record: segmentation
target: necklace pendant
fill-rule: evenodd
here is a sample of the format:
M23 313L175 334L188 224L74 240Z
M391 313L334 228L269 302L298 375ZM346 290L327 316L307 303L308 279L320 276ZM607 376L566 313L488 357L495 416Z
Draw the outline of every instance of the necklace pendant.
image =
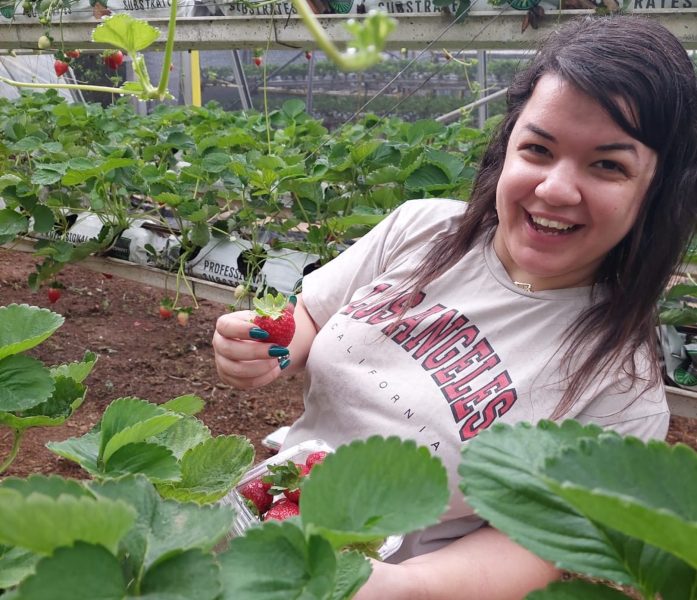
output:
M530 283L516 281L512 282L518 287L529 293L534 293L533 285Z

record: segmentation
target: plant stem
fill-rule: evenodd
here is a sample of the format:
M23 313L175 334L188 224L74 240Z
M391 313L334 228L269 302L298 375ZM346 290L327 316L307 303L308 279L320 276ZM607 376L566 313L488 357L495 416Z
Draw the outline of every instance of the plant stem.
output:
M130 92L124 89L101 86L86 85L62 84L36 83L20 82L4 77L0 76L0 82L16 87L38 88L45 89L77 89L85 91L90 91L112 93L137 95L140 92Z
M171 6L168 26L167 39L165 47L164 58L160 80L157 90L157 92L162 98L168 92L168 82L173 49L176 25L176 16L177 0L171 0Z
M22 437L25 430L21 429L13 429L14 438L12 446L9 454L5 460L0 466L0 474L4 472L12 463L15 459L18 453Z

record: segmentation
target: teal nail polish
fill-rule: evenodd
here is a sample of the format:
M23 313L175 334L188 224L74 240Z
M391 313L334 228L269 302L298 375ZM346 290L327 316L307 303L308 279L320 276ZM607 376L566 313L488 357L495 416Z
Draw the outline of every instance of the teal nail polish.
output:
M269 356L274 357L283 357L288 356L289 352L288 348L281 346L271 346L268 352Z
M291 360L287 358L282 358L279 362L279 367L282 371L283 370L288 367L291 363Z
M249 334L251 338L259 340L266 339L269 335L269 333L262 329L257 327L253 327L255 328L250 329Z
M295 306L297 303L297 298L295 295L291 295L290 297L289 295L288 301Z

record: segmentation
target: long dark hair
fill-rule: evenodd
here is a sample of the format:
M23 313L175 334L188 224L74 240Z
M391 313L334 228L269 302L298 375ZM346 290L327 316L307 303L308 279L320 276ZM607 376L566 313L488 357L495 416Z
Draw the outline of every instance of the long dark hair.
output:
M584 313L568 333L564 345L568 365L574 352L583 350L579 369L568 375L568 386L552 417L558 417L567 412L584 387L585 381L618 360L636 381L638 376L634 358L639 347L647 343L656 367L647 387L660 381L655 334L657 302L694 233L697 216L697 85L693 65L679 41L663 26L654 20L633 16L585 17L563 26L549 36L529 65L517 74L508 89L507 112L483 156L467 210L450 234L438 239L409 286L414 294L457 263L481 236L497 227L496 190L511 132L541 76L554 73L598 101L624 131L657 153L657 167L633 228L607 255L595 275L595 283L603 283L607 293ZM628 105L633 109L628 118L622 108Z

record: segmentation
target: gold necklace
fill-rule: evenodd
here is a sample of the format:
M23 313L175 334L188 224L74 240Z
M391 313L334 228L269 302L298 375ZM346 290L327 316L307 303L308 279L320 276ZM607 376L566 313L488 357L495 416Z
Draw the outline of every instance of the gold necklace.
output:
M533 285L530 283L525 282L513 281L514 284L518 287L529 293L534 293Z

